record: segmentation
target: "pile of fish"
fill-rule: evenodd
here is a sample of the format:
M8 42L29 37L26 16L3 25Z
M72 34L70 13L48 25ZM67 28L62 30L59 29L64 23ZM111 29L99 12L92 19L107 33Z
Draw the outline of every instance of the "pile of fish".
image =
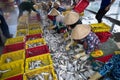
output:
M59 34L52 30L48 31L50 30L44 29L44 38L45 38L48 45L49 45L49 50L50 48L52 58L54 65L55 70L58 78L58 80L87 80L90 76L94 74L94 71L92 69L91 62L88 60L86 59L89 57L87 57L83 59L82 58L82 57L78 59L74 59L74 57L72 56L74 56L78 53L76 52L80 52L76 49L80 48L82 51L82 47L79 46L79 45L72 47L70 47L72 48L68 51L65 50L66 43L67 45L70 41L71 40L65 41L64 42L63 34Z
M35 76L29 77L28 76L28 80L53 80L52 74L47 72L42 72L42 73L34 75Z
M13 60L10 58L6 58L5 61L7 63L9 63Z
M33 27L29 29L32 30L41 29L38 27L32 26Z
M31 37L33 38L28 38L28 42L30 40L34 40L40 38L38 37Z
M43 45L40 41L39 43L28 44L28 48L31 48Z
M40 60L36 60L38 61L33 61L29 63L29 69L33 69L38 68L44 65L47 65L45 64Z
M26 33L20 32L16 34L18 35L16 36L26 36Z

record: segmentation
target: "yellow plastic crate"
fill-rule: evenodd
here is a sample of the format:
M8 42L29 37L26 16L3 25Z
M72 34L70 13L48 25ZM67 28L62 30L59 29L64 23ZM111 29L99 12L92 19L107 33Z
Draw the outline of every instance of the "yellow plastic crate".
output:
M31 40L26 42L26 47L25 45L26 49L28 49L30 44L41 43L44 45L46 45L46 42L44 38L38 38L40 39Z
M91 27L93 32L109 32L110 30L110 26L104 23L98 23L94 24L90 24Z
M28 29L28 25L26 24L18 24L17 29L17 30L22 29Z
M42 29L38 29L34 30L29 30L28 33L29 35L38 34L42 34L43 33Z
M5 45L9 45L19 43L24 42L24 37L17 37L15 38L11 38L7 39L6 43L5 44Z
M16 36L16 37L21 36L26 36L27 34L27 29L21 29L17 31Z
M51 73L51 74L53 78L52 80L58 80L56 75L54 71L54 69L52 65L50 65L48 66L34 70L29 72L25 73L23 77L24 79L25 80L29 80L26 78L30 78L33 77L38 74L41 74L42 72ZM48 80L50 79L46 79L44 80Z
M29 24L29 30L41 29L41 27L39 23L35 23L33 24Z
M1 64L6 64L7 63L6 60L8 58L12 59L10 60L12 61L8 63L10 63L16 61L20 60L24 60L25 58L25 50L17 50L19 51L9 52L11 53L2 54L1 59Z
M5 80L7 78L21 74L25 73L24 72L24 60L20 60L15 62L2 65L0 65L0 70L4 71L5 70L10 70L4 73L0 76L0 80Z
M31 70L29 69L29 64L30 64L30 62L33 62L33 61L42 61L42 63L44 63L43 65L41 64L41 67L38 68L41 68L53 64L51 57L49 53L43 54L44 55L34 56L34 57L31 57L26 59L26 62L25 63L27 64L25 65L25 72L29 72L37 69L37 68L36 69L31 69ZM45 65L44 65L45 64Z

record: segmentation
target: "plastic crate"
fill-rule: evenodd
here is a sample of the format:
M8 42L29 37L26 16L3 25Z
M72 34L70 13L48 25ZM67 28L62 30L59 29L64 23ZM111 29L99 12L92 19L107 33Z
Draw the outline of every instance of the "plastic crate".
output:
M30 16L29 20L36 20L40 21L40 14L36 14L32 16Z
M11 59L11 62L8 63L10 63L16 61L20 60L24 60L25 58L25 50L20 50L12 52L6 54L2 54L1 57L1 64L6 64L6 59L9 58Z
M30 62L37 61L39 60L40 61L41 59L42 63L46 64L44 65L41 64L41 67L38 67L40 68L53 64L52 61L50 53L46 53L46 54L41 55L28 58L26 58L26 62L24 63L26 63L25 68L25 72L29 72L33 70L36 70L38 68L35 69L29 69L29 66Z
M23 74L22 74L15 76L5 79L6 80L23 80Z
M29 24L29 30L41 29L41 27L39 23L35 23L33 24Z
M36 20L29 20L29 24L30 24L33 23L31 24L36 23L40 23L40 21Z
M94 59L101 62L105 62L104 63L108 61L110 60L108 59L111 59L113 55L114 54L110 54L108 55L97 58Z
M5 42L5 46L8 45L19 43L25 42L24 41L24 37L17 37L15 38L11 38L7 39L6 44Z
M42 72L51 73L51 74L53 78L52 80L58 80L53 67L54 66L50 65L43 68L40 68L30 72L25 73L23 77L24 77L24 80L28 80L27 77L32 77L36 74L41 74ZM48 80L49 80L49 79L48 78Z
M4 80L11 77L21 74L25 73L24 72L24 60L18 60L20 61L16 61L11 63L5 64L0 66L0 70L4 71L5 70L11 70L4 73L0 76L0 80Z
M17 29L17 30L22 29L28 29L28 25L26 24L18 24Z
M110 30L110 26L106 25L108 24L102 23L98 23L94 24L90 24L91 27L93 32L109 32Z
M27 29L21 29L17 31L16 36L16 37L21 36L26 36L27 34Z
M32 35L28 35L25 37L25 41L34 40L40 38L42 38L42 35L40 34L34 34Z
M3 51L3 53L6 53L14 51L20 50L25 48L25 43L23 41L22 43L18 43L9 45L4 46Z
M28 35L38 34L42 34L43 33L42 29L38 29L34 30L30 30L28 31Z
M95 33L98 37L101 43L102 42L106 42L112 34L109 32L99 32Z
M89 1L87 0L79 0L79 1L75 7L74 6L74 11L78 12L79 13L83 12L89 4Z
M30 44L41 43L43 44L40 46L45 45L46 45L46 43L45 39L41 38L39 39L28 41L26 43L26 47L25 45L26 49L28 49Z
M35 56L47 53L49 53L49 49L47 45L43 45L43 46L36 47L34 48L26 49L26 58ZM32 53L34 54L29 54Z

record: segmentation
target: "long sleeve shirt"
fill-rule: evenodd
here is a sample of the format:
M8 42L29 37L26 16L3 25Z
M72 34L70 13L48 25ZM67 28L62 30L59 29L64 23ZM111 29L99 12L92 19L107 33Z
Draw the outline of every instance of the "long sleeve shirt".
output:
M110 80L120 80L120 54L116 55L115 55L102 67L101 68L99 71L99 73L103 76L104 76L108 73L110 73L110 77L109 75Z

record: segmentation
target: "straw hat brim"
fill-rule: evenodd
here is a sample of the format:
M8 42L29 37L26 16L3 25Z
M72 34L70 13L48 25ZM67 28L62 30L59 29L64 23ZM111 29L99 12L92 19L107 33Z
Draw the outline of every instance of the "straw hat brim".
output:
M54 8L47 14L51 16L56 16L60 15L60 12Z
M79 14L75 12L69 12L69 13L65 15L64 19L64 23L67 25L71 25L76 23L79 19Z
M76 26L72 31L71 35L72 39L79 40L85 38L91 31L91 27L88 25L84 24L80 24Z

